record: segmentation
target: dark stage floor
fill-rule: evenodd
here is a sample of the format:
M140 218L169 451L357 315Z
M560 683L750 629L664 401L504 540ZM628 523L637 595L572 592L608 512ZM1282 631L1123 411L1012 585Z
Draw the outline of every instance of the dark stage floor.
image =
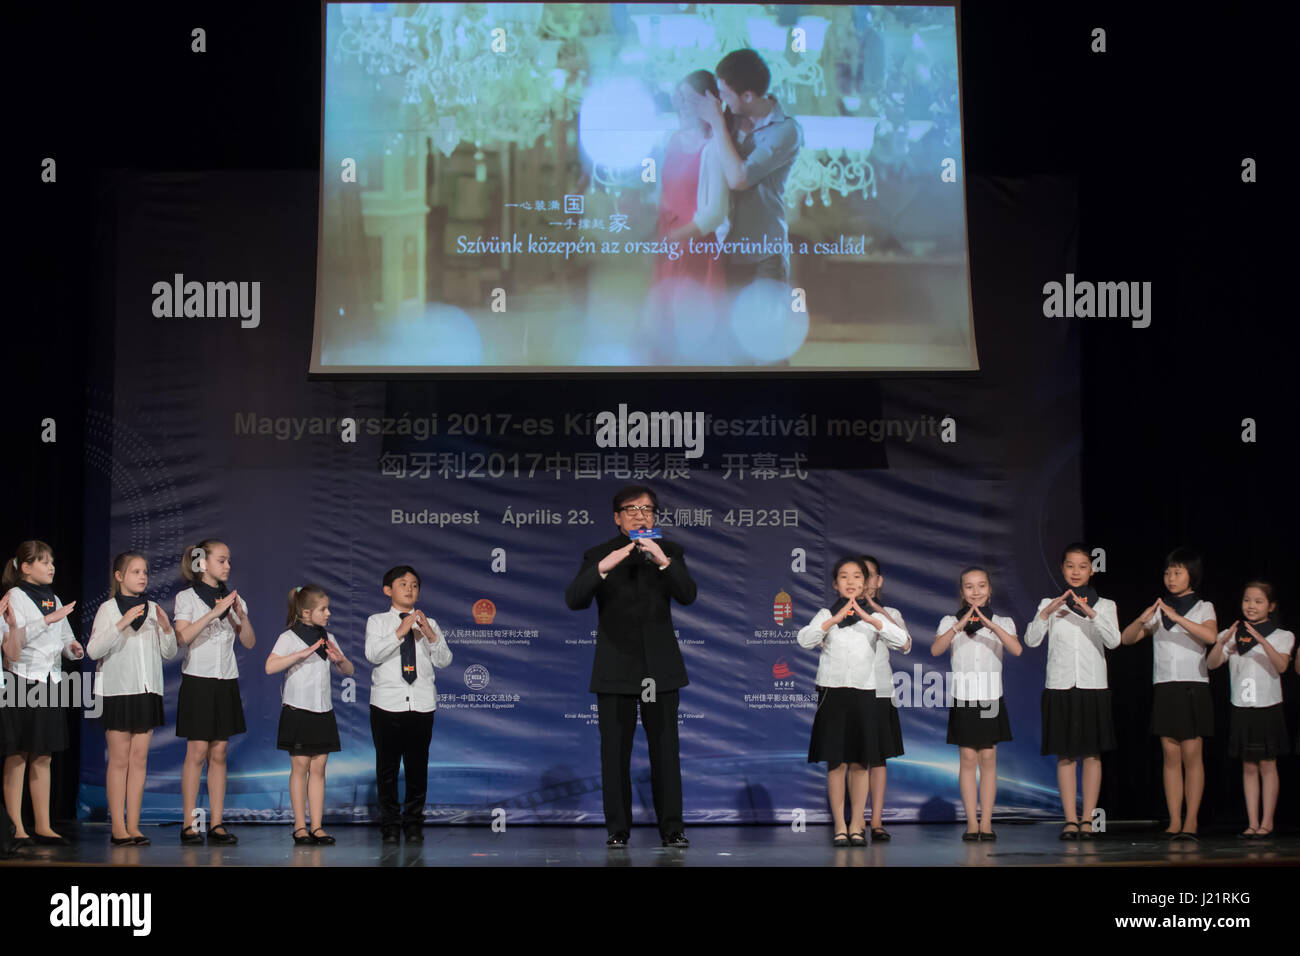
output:
M784 826L696 826L687 831L693 846L687 849L662 849L656 829L638 826L625 850L606 849L603 827L517 826L497 835L485 827L443 826L425 828L423 845L382 846L377 828L341 825L328 828L338 841L333 847L296 847L291 843L289 827L260 824L232 825L241 842L235 847L180 845L177 826L143 826L152 846L120 848L110 846L108 824L65 825L60 832L77 843L71 848L30 847L0 866L344 866L348 867L475 866L743 866L924 866L1216 866L1300 864L1300 833L1286 833L1265 841L1243 840L1232 831L1204 833L1198 843L1164 841L1152 827L1115 825L1102 839L1081 843L1059 841L1060 823L998 823L996 842L964 843L960 838L965 826L946 824L892 824L892 840L861 848L832 848L830 827L818 825L800 834Z

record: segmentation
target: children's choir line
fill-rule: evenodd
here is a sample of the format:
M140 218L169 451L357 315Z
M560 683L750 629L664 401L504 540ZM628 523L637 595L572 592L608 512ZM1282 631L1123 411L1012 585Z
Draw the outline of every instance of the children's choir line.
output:
M1041 753L1056 756L1066 840L1093 840L1104 753L1116 748L1105 652L1152 637L1154 652L1151 733L1161 739L1170 839L1195 839L1204 784L1202 740L1214 733L1208 670L1228 664L1230 693L1229 756L1241 759L1249 825L1241 836L1259 840L1272 834L1278 793L1277 758L1300 748L1287 734L1280 676L1290 664L1296 638L1276 624L1277 601L1271 583L1251 580L1243 588L1240 616L1221 631L1212 605L1198 594L1203 561L1191 550L1178 548L1166 558L1162 594L1121 632L1115 603L1093 589L1091 551L1077 541L1064 548L1060 568L1065 590L1041 600L1021 643L1013 618L994 613L991 577L983 567L966 567L957 579L958 610L940 620L929 651L951 654L952 692L946 740L959 751L959 789L967 820L966 841L996 840L991 821L997 785L996 744L1013 739L1002 684L1002 658L1047 644L1046 680L1041 700ZM146 845L139 823L151 734L164 720L162 662L183 655L176 733L188 741L182 776L183 844L204 843L193 823L205 769L209 804L208 844L238 843L223 821L228 739L246 731L234 647L254 648L256 639L246 602L228 586L232 557L225 543L209 538L185 550L180 569L190 586L176 595L172 618L148 596L148 561L138 551L118 554L111 565L112 598L99 607L85 649L66 620L76 603L63 604L54 591L54 551L42 541L24 541L4 567L0 619L6 689L0 711L4 803L18 845L68 843L50 824L50 759L70 742L61 709L13 705L43 683L47 700L56 700L62 657L98 661L93 690L102 700L108 755L106 791L114 845ZM831 571L835 599L796 634L799 645L818 649L817 701L807 761L826 763L834 846L867 845L866 802L871 794L870 835L876 843L891 838L882 821L888 759L904 754L890 652L910 653L913 640L899 610L882 604L883 574L879 559L862 555L842 557ZM412 566L390 568L380 584L392 607L367 619L364 654L372 668L370 713L383 841L420 842L436 702L435 670L453 661L440 627L417 607L421 578ZM322 821L327 757L341 747L332 705L332 672L349 677L355 669L328 628L330 596L312 584L289 591L285 626L265 663L266 674L284 673L276 747L289 753L294 844L332 845ZM24 778L33 800L34 833L26 833L20 812ZM397 776L405 765L406 797L399 805Z
M1170 820L1164 834L1171 840L1196 840L1204 779L1202 740L1215 732L1208 671L1228 662L1230 694L1228 754L1243 761L1243 787L1249 822L1241 837L1264 840L1272 834L1278 794L1277 758L1300 749L1288 734L1283 711L1281 677L1291 663L1296 637L1276 624L1277 602L1272 584L1254 579L1243 586L1240 616L1220 631L1213 605L1199 595L1203 560L1191 549L1177 548L1166 558L1162 593L1121 632L1116 605L1093 588L1091 549L1077 541L1062 550L1062 592L1042 599L1021 643L1013 618L995 613L990 574L981 567L968 567L958 576L956 613L942 617L929 650L934 657L950 652L952 688L946 740L959 748L959 791L966 815L966 842L997 840L991 821L997 787L997 744L1013 738L1002 686L1002 658L1047 644L1046 678L1041 700L1041 754L1055 756L1064 821L1061 840L1092 840L1102 777L1101 754L1117 748L1105 652L1152 637L1154 651L1151 733L1162 741L1163 779ZM831 571L835 599L798 632L798 644L818 651L817 700L807 761L826 763L834 846L866 846L864 815L868 790L872 796L871 840L889 840L881 822L888 759L904 753L891 683L890 652L911 650L911 635L897 609L882 605L883 576L879 560L863 555L842 557ZM846 781L850 814L844 814Z
M176 595L172 618L148 596L148 561L137 551L116 555L111 568L112 598L99 606L84 650L66 620L76 603L65 604L54 594L54 550L42 541L24 541L4 567L0 615L4 665L0 680L16 682L0 699L0 753L4 754L3 796L14 846L69 844L50 823L50 760L69 745L66 719L61 707L17 705L38 698L55 702L62 675L59 656L97 660L93 691L100 697L108 752L106 792L114 846L149 844L139 825L151 735L164 720L162 662L182 654L182 677L177 703L177 736L188 740L182 774L183 844L233 845L239 840L223 823L229 738L246 731L234 643L251 650L257 642L246 601L229 587L231 551L223 541L207 539L185 550L180 571L190 586ZM453 656L437 623L417 607L421 579L414 568L404 565L388 570L380 586L392 606L366 621L365 657L372 666L370 721L375 745L380 827L384 842L420 842L436 697L434 669L449 666ZM285 625L265 663L266 674L284 673L276 748L289 752L294 844L330 845L336 841L322 826L327 755L342 749L332 705L332 673L350 677L355 668L327 627L331 614L328 594L312 584L289 590ZM206 837L192 825L205 769L210 817ZM21 816L23 778L32 796L34 828L28 835ZM398 770L405 764L405 802L398 806Z

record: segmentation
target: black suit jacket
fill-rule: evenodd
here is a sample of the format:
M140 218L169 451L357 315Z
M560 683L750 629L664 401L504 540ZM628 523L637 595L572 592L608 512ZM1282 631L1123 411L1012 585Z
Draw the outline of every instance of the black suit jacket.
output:
M656 691L672 691L689 683L671 619L671 598L686 606L695 600L697 588L687 568L682 547L663 538L657 542L671 563L664 570L648 562L635 550L602 579L597 565L610 552L628 544L630 539L622 533L584 553L581 568L567 589L565 599L570 610L583 610L595 599L598 609L596 650L589 690L594 693L642 694L642 680L647 677L654 679Z

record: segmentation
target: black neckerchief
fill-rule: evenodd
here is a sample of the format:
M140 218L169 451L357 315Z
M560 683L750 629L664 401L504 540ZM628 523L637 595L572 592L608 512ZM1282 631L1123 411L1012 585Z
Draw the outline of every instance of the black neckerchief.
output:
M40 585L25 581L20 581L18 586L32 601L43 616L54 612L57 608L57 599L50 585Z
M216 603L230 593L225 582L219 582L215 587L208 585L200 579L193 582L193 588L197 596L211 608L215 608ZM228 608L218 616L220 620L224 620L231 609Z
M1246 621L1243 620L1237 624L1235 635L1235 643L1239 654L1244 654L1253 648L1256 644L1255 638L1246 628ZM1261 637L1266 638L1277 629L1277 625L1268 618L1261 622L1250 622Z
M118 610L123 616L134 607L142 604L146 606L145 611L129 625L138 632L148 616L148 599L144 593L129 597L124 596L120 592L115 595L115 599Z
M305 646L310 647L320 639L328 642L326 628L299 621L290 628L297 637L304 642ZM316 649L316 653L323 659L329 660L324 643Z
M863 619L857 616L855 612L851 612L837 623L837 627L843 628L852 626ZM848 599L841 596L837 600L829 609L833 618L848 602Z
M1085 600L1089 608L1095 611L1099 596L1095 588L1086 584L1078 587L1069 588L1075 595ZM1070 611L1082 617L1089 617L1082 610L1080 603L1075 601L1073 597L1067 596L1065 604Z
M978 616L973 615L964 628L965 633L972 636L987 625L982 622ZM986 604L979 607L979 611L991 622L993 619L991 608L991 603L986 602ZM967 611L970 607L966 602L962 602L957 613L958 621Z
M1201 600L1193 590L1182 596L1176 596L1166 590L1162 598L1164 603L1180 615L1184 616ZM1160 613L1166 630L1172 630L1176 625L1162 609Z

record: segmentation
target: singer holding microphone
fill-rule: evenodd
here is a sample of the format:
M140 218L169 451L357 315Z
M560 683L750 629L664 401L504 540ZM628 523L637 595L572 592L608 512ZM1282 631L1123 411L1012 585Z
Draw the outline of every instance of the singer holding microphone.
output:
M620 534L584 552L580 570L565 592L566 603L571 610L587 609L595 597L598 613L596 648L589 690L596 694L600 735L604 809L609 847L626 847L632 820L630 762L639 705L648 745L654 804L663 847L689 847L684 831L677 717L680 688L689 683L671 619L671 599L685 606L695 601L697 590L685 564L682 546L656 536L657 499L652 489L638 484L621 488L613 497L613 517Z

